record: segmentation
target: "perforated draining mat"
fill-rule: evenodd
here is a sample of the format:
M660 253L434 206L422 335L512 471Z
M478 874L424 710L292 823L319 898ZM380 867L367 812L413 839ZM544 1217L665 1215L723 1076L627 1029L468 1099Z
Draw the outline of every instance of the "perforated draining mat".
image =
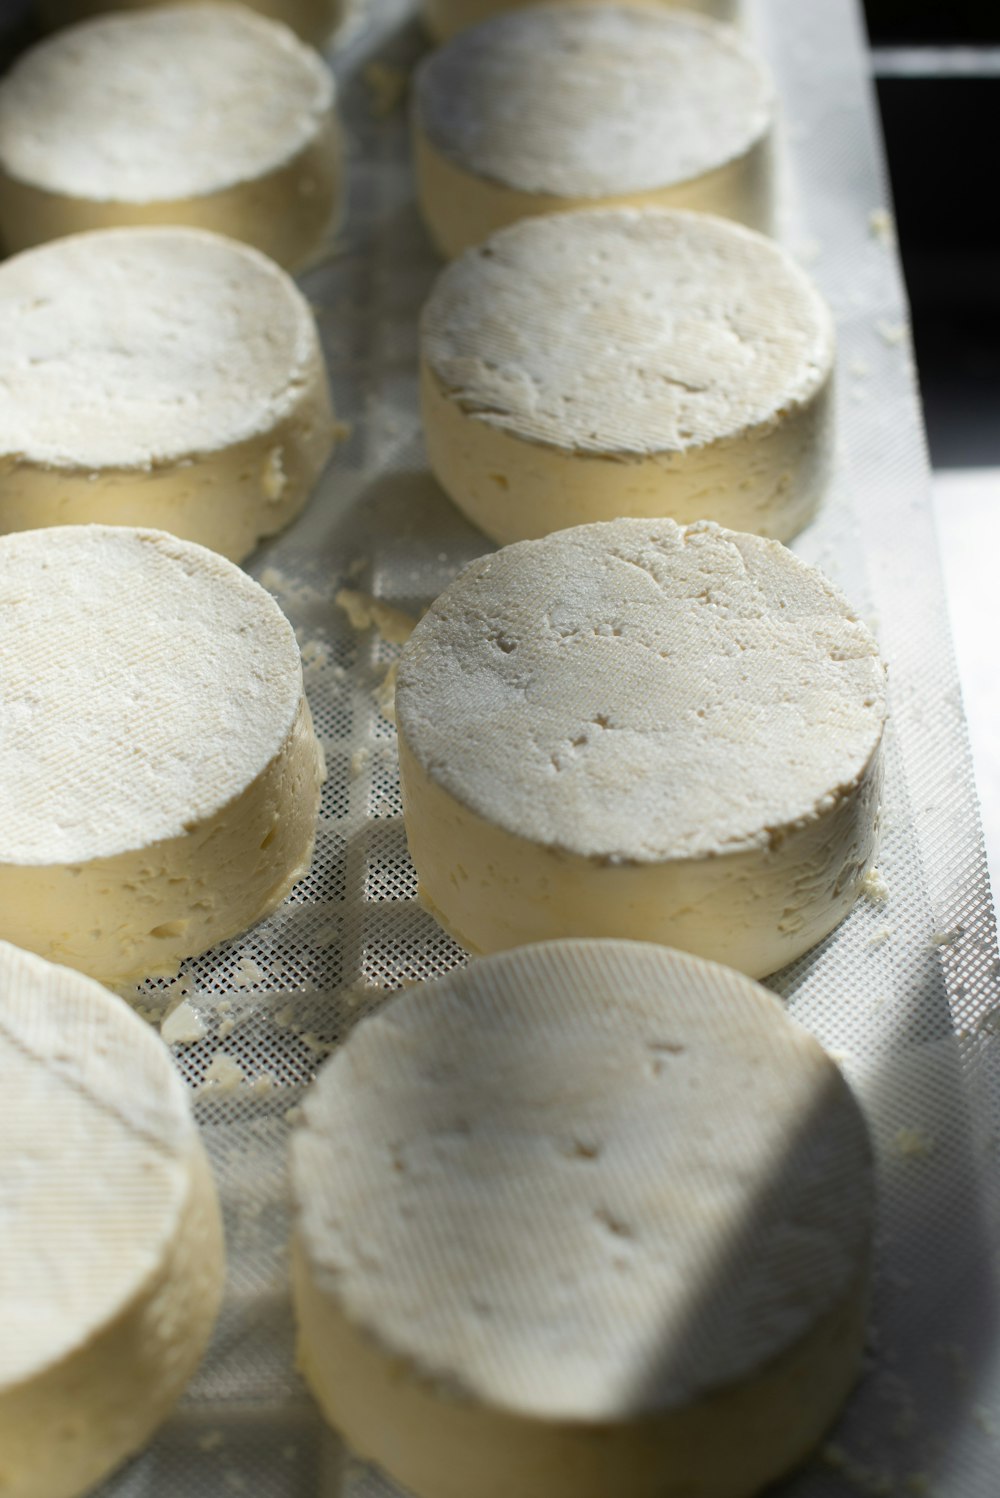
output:
M795 1014L838 1054L866 1107L877 1145L882 1198L868 1368L829 1444L786 1490L803 1498L853 1494L994 1498L1000 1493L1000 1358L997 1353L998 1145L1000 1118L1000 986L992 916L958 688L948 638L929 504L928 475L858 7L853 0L757 0L747 24L773 65L783 106L784 237L828 295L839 323L841 465L822 517L795 548L825 569L870 620L890 664L892 709L882 871L886 898L865 898L835 935L772 982ZM416 404L417 313L438 265L419 224L409 163L405 81L424 44L405 7L390 0L353 21L333 56L350 146L350 209L327 257L302 279L323 333L339 415L351 428L318 495L290 533L256 555L252 569L292 617L302 644L308 693L329 765L313 871L269 922L188 968L176 983L150 985L134 999L152 1020L185 997L206 1033L174 1050L192 1090L225 1205L230 1263L228 1294L213 1345L179 1410L151 1447L104 1489L104 1498L197 1498L243 1492L255 1498L388 1498L396 1489L347 1454L323 1424L295 1372L287 1255L286 1146L298 1102L325 1055L389 991L462 962L462 953L417 904L401 816L393 728L379 707L379 690L399 647L351 627L334 597L346 585L415 615L487 544L453 510L426 472Z

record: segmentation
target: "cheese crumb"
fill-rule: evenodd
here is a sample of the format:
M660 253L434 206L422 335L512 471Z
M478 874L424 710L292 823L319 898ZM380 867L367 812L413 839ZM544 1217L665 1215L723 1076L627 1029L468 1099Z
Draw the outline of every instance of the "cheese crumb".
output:
M168 1045L181 1045L192 1044L202 1039L206 1033L206 1027L200 1016L185 999L179 1004L164 1018L160 1027L161 1039Z
M885 343L890 346L896 346L901 344L906 340L907 330L905 323L892 323L885 319L878 319L875 324L876 330Z
M237 987L244 988L263 981L264 974L261 968L249 958L243 958L237 965L234 976Z
M894 1153L901 1158L926 1158L933 1153L935 1146L933 1137L919 1128L901 1128L896 1133L893 1140Z
M395 724L395 699L397 668L397 664L393 663L376 689L375 694L376 705L380 714L386 721Z
M871 937L868 944L871 947L879 946L891 938L894 933L894 928L886 925L879 928Z
M872 237L888 247L893 245L896 239L894 218L891 212L882 206L871 211L869 218L869 226Z
M361 775L371 756L371 751L369 747L363 746L351 754L349 766L350 777L355 780Z
M881 905L887 901L889 894L889 890L885 880L876 867L872 866L865 875L861 884L861 893L874 903Z
M223 1093L230 1093L245 1081L245 1073L239 1063L232 1057L222 1052L217 1052L212 1058L203 1080L202 1086Z
M334 601L346 613L351 627L360 632L374 626L382 639L389 643L402 644L408 640L417 621L403 611L367 593L353 589L343 588L336 593Z

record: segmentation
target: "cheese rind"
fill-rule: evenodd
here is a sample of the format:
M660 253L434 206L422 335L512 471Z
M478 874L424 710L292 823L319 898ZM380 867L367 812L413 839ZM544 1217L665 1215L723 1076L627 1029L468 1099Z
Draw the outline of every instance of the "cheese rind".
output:
M825 489L833 457L834 322L822 298L785 250L763 237L721 220L676 211L595 210L531 220L503 231L448 266L435 283L421 320L421 398L429 461L438 480L462 512L500 545L622 515L671 517L684 524L707 518L732 528L788 540L813 517Z
M302 1367L324 1411L351 1444L422 1498L541 1498L702 1494L707 1498L745 1498L801 1460L832 1419L860 1366L873 1215L870 1151L861 1114L836 1066L767 993L730 971L656 947L620 942L551 942L494 957L407 992L357 1028L309 1092L291 1153L296 1218L294 1279Z
M72 1498L91 1488L144 1443L169 1412L197 1365L215 1319L224 1280L222 1229L214 1183L192 1121L183 1084L154 1033L119 1000L88 979L0 942L0 1197L5 1245L0 1261L0 1472L9 1498Z
M461 942L473 951L488 952L554 937L592 935L662 942L762 976L797 958L833 929L855 902L876 852L885 711L884 670L869 632L824 578L778 544L704 523L689 527L632 519L576 528L512 546L471 566L435 601L402 651L395 691L406 834L425 902Z
M443 42L469 27L480 24L500 12L520 8L533 0L423 0L421 15L426 28L437 42ZM661 8L668 3L686 11L705 15L726 23L737 23L740 18L740 0L630 0L631 4L647 3ZM605 0L572 0L572 3L605 3Z
M266 257L243 245L202 231L169 228L112 230L58 240L0 264L0 382L8 393L0 412L0 532L87 522L151 526L203 544L237 562L303 508L334 444L334 422L320 344L310 308L292 280Z
M442 253L451 257L520 218L596 206L680 207L721 214L767 232L772 223L771 86L755 53L733 29L683 11L650 7L556 4L505 13L458 36L422 63L415 82L414 127L419 204L430 232Z
M225 234L256 246L284 266L298 267L318 250L336 206L341 172L332 77L319 55L301 44L288 28L236 5L203 3L164 6L122 14L102 15L63 31L30 49L0 84L0 231L9 252L76 232L127 225L184 224Z
M324 767L303 691L299 654L291 627L269 595L237 568L201 547L158 532L81 525L20 534L0 539L0 651L10 665L0 686L0 798L9 810L0 839L0 936L111 983L175 971L180 961L240 932L273 910L310 864Z

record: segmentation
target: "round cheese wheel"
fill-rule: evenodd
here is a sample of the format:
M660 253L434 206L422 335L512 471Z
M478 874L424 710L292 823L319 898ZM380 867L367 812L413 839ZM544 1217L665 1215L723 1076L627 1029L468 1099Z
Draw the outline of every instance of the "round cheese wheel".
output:
M499 12L515 9L534 2L534 0L422 0L421 14L424 24L433 38L442 43L469 26L480 24ZM656 7L675 6L684 10L709 16L721 21L732 23L740 21L741 0L628 0L628 4L649 4ZM561 3L600 3L600 0L561 0Z
M291 1153L296 1220L294 1277L301 1364L323 1410L349 1443L422 1498L746 1498L799 1462L826 1430L860 1369L872 1230L872 1170L864 1119L836 1065L766 990L725 969L650 945L581 941L544 944L496 956L409 991L357 1027L311 1089Z
M237 561L302 509L333 445L334 425L322 354L309 305L286 273L258 252L220 236L182 228L110 230L58 240L0 263L0 384L7 394L0 408L0 532L82 522L153 526L201 543Z
M77 525L0 537L0 803L6 808L0 835L0 937L108 982L124 983L176 970L179 962L247 928L275 908L310 864L324 768L303 690L299 652L291 626L269 594L234 565L201 547L157 531Z
M421 336L423 417L429 460L438 481L466 516L500 544L619 515L670 516L685 524L703 518L786 541L813 517L826 486L833 456L835 326L824 301L786 251L758 234L715 218L674 211L616 209L532 219L500 232L443 270L423 311Z
M247 8L288 26L304 41L318 48L323 47L344 18L346 7L344 0L242 0ZM65 27L88 18L115 10L128 10L150 8L159 0L39 0L39 9L49 28Z
M414 120L418 197L427 226L441 253L452 257L504 226L529 216L602 205L680 207L721 214L767 231L772 215L771 127L773 110L771 85L757 55L735 30L684 11L650 6L552 5L511 11L462 33L426 60L416 75Z
M469 950L487 952L551 938L588 935L657 941L763 976L797 958L833 929L850 908L875 857L885 711L884 669L870 633L823 576L776 543L702 524L624 520L572 529L508 547L469 566L422 617L402 653L395 692L406 835L426 903Z
M285 27L234 4L177 4L98 17L61 31L27 51L0 83L0 236L9 252L75 232L124 225L186 224L223 233L256 246L283 265L297 267L318 250L328 230L339 192L340 154L335 124L333 80L322 58Z
M224 1279L222 1228L214 1183L190 1114L187 1093L162 1042L127 1005L89 979L0 942L0 1283L0 1477L5 1498L74 1498L90 1489L145 1442L168 1413L198 1364L214 1322Z

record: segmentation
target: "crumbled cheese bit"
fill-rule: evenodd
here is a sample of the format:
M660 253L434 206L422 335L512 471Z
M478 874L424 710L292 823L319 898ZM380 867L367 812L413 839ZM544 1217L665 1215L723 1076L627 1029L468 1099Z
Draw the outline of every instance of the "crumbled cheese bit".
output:
M872 947L879 946L891 938L894 933L894 928L886 925L879 928L870 938L868 945Z
M201 1086L223 1093L232 1092L246 1080L244 1070L234 1058L222 1052L218 1052L213 1055Z
M290 1026L294 1018L295 1012L293 1005L289 1002L274 1014L274 1021L280 1028L286 1028Z
M932 945L937 946L950 946L955 944L963 934L963 927L957 926L946 931L935 933L932 938Z
M354 751L351 756L349 766L350 778L355 779L361 775L371 756L371 749L367 746L363 746Z
M889 890L885 880L877 868L873 865L865 875L861 884L861 892L866 898L879 905L883 904L888 900Z
M395 693L397 670L397 666L394 662L389 668L375 692L376 705L381 716L390 723L395 723Z
M238 988L244 988L263 981L264 973L257 963L248 958L244 958L237 964L234 975L234 980Z
M168 1045L185 1045L195 1043L203 1038L206 1033L206 1027L203 1021L187 1000L182 1000L163 1020L160 1027L161 1039Z
M885 319L878 319L875 324L876 330L885 343L890 346L896 346L901 344L905 341L907 334L907 328L905 323L893 323Z
M302 644L300 651L303 668L306 678L311 678L329 666L331 662L331 655L330 648L323 640L312 638Z
M225 1018L219 1025L217 1031L217 1039L226 1039L232 1034L236 1027L236 1022L231 1018Z
M370 106L372 114L379 119L391 114L403 98L407 88L408 78L404 70L374 60L363 69L363 76L370 93Z
M313 1032L303 1032L299 1037L311 1052L320 1055L327 1055L337 1049L337 1043L323 1041Z
M934 1138L925 1131L918 1128L903 1128L897 1130L893 1140L893 1153L902 1158L925 1158L933 1153L935 1146Z
M887 246L892 246L895 242L895 226L893 214L883 206L871 211L869 215L869 226L872 237Z
M285 1111L284 1118L290 1125L295 1126L300 1122L304 1115L303 1108L297 1104Z
M404 644L417 624L412 616L374 596L356 589L342 588L335 595L334 601L346 614L351 627L360 632L374 626L382 639L389 643Z
M256 1096L261 1097L266 1096L273 1092L277 1085L276 1080L271 1073L263 1072L254 1079L251 1085L251 1092Z

